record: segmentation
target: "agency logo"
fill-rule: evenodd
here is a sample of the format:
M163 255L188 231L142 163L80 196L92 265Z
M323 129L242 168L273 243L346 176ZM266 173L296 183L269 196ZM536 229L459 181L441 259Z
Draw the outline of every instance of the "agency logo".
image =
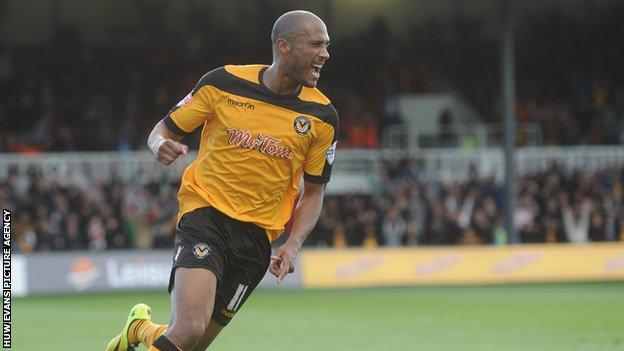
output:
M211 249L207 244L203 243L197 243L193 248L193 253L197 259L202 259L208 256L211 250Z
M254 110L255 108L254 104L247 102L238 101L230 98L227 99L228 104L229 104L233 106L245 108L250 110Z
M69 272L66 277L67 281L78 291L83 291L95 285L100 277L101 276L101 272L89 257L84 257L82 258L77 258L72 264Z
M308 134L310 132L311 128L311 124L309 120L309 119L304 116L299 116L295 119L294 124L294 129L299 136L304 136Z

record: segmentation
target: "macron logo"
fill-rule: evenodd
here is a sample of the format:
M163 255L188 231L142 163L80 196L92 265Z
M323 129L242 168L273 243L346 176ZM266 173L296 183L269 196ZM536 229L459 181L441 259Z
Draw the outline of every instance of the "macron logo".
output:
M242 107L250 110L254 110L255 108L255 107L252 103L239 101L232 99L228 98L227 101L230 105L238 107Z

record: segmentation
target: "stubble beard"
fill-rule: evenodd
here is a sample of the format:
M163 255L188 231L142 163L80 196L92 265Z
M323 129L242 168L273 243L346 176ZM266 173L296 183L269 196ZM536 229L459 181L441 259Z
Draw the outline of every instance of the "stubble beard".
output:
M305 72L307 72L305 68L300 68L293 64L292 64L287 71L287 75L292 79L298 84L305 87L309 88L313 88L316 87L316 82L310 82L305 76Z

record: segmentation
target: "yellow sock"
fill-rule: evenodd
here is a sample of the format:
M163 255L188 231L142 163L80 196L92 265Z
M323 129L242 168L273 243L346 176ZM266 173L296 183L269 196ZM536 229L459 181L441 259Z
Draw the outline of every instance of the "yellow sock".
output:
M155 339L156 339L166 331L168 325L162 325L156 324L151 321L147 319L142 319L136 321L132 323L129 329L128 336L128 340L130 344L133 344L139 342L151 350L150 346L151 347Z

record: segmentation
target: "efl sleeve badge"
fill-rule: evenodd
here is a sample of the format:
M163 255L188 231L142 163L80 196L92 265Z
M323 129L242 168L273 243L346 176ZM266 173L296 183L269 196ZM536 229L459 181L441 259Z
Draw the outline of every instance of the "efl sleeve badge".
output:
M326 155L327 161L329 165L333 165L334 160L336 151L337 143L337 141L335 141L328 149L326 152Z

